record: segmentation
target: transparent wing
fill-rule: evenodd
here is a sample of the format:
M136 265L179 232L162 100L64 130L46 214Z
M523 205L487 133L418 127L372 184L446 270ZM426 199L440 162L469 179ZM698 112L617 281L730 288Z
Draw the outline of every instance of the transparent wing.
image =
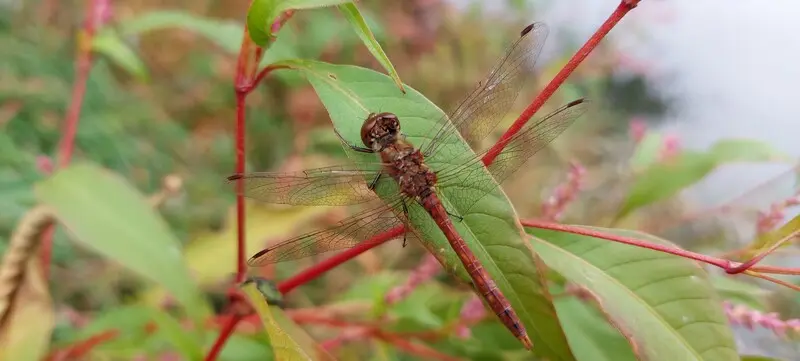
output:
M583 99L578 99L563 106L539 120L534 122L530 122L517 133L493 162L487 168L499 184L517 170L532 156L545 147L567 129L578 118L587 111L589 102ZM481 157L487 153L483 152Z
M379 174L380 170L364 170L368 166L379 168L379 164L364 165L363 169L357 166L336 166L312 169L295 172L258 172L232 175L227 179L233 182L239 179L243 179L245 183L244 195L249 198L272 203L299 205L347 205L358 204L377 199L377 195L368 188L367 180L373 179Z
M267 264L303 258L322 253L350 248L358 244L393 228L404 224L404 209L403 202L407 202L406 198L399 195L394 199L379 206L359 213L342 221L330 228L302 235L267 248L255 254L247 263L252 266L262 266Z
M504 117L515 101L525 79L525 75L532 73L537 59L548 34L548 29L544 23L534 23L525 28L521 33L519 38L508 48L505 54L491 70L486 79L482 80L472 92L453 110L448 113L449 117L443 117L434 127L435 134L429 142L420 148L425 156L429 157L436 153L443 144L455 142L459 134L470 143L479 141L489 134Z
M487 168L494 178L496 182L500 183L517 170L532 156L551 142L562 133L579 117L587 110L589 102L582 99L578 99L569 103L540 119L529 123L524 127L512 138L504 149ZM478 155L466 162L447 167L438 172L438 184L444 188L451 187L447 192L450 200L458 205L459 209L468 209L479 199L481 194L489 193L495 186L493 182L487 181L478 181L483 171L482 158L488 151ZM451 186L462 185L458 187Z

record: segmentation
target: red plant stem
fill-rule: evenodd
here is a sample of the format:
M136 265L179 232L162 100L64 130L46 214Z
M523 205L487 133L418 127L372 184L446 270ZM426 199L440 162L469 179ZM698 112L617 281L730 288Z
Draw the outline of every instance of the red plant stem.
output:
M245 202L243 194L244 188L244 183L242 179L238 179L236 183L237 237L237 255L236 264L237 266L236 279L237 284L243 282L246 276L245 253L246 249L245 228ZM236 128L235 132L236 136L236 160L235 171L238 173L244 173L245 169L245 111L246 97L247 93L237 91L236 96L237 111Z
M236 103L235 148L236 156L235 173L245 173L246 109L246 97L269 72L282 66L269 66L255 76L255 72L263 56L264 48L258 47L252 42L245 28L237 61L234 88L236 95ZM236 283L242 283L246 277L246 210L243 192L244 188L243 180L239 179L236 184L237 240L236 265ZM216 358L242 317L234 315L225 326L204 360L210 361ZM277 33L283 25L294 14L291 10L280 15L274 22L272 26L273 33ZM238 303L242 302L241 298L234 296L230 298L232 304L231 309L235 309Z
M77 130L89 75L92 65L93 55L91 47L91 43L97 27L95 9L99 2L95 0L90 0L86 7L85 17L82 29L78 36L78 46L75 63L73 86L70 100L63 124L63 132L59 141L57 167L62 168L68 166L74 151L74 142ZM49 270L52 254L52 241L55 229L54 225L49 225L42 234L40 254L43 274L45 278L49 278Z
M119 336L119 330L109 330L90 337L76 344L70 346L68 349L52 353L44 360L70 360L79 359L86 355L96 346L114 339Z
M623 0L615 10L596 32L561 70L523 112L495 145L490 150L483 159L485 165L490 165L510 140L541 107L552 95L555 91L598 44L607 33L632 9L638 4L639 0ZM323 273L384 242L405 230L404 227L398 227L374 237L369 241L363 242L356 247L341 253L326 260L279 284L278 288L280 292L284 294L305 283L317 277ZM384 240L376 243L376 239Z
M660 245L628 237L605 233L581 227L560 224L538 220L521 220L522 225L528 227L551 230L581 235L598 238L649 249L691 259L712 265L721 268L730 274L740 273L749 270L741 267L742 263L734 266L736 262L711 256L704 255L669 246ZM800 269L785 268L777 267L752 267L749 271L756 271L765 272L769 270L773 273L792 274L796 274L800 273Z
M542 106L574 71L581 62L587 58L587 57L608 33L629 11L635 7L638 1L627 1L623 0L609 17L587 41L526 108L508 129L501 137L496 144L492 146L483 158L484 164L489 165L503 150L511 140L513 136L519 132L535 113L539 111Z
M410 354L420 356L424 359L447 361L461 361L461 359L441 353L439 351L424 345L413 343L406 338L381 332L377 332L376 336L381 339Z
M401 235L405 232L405 226L398 226L388 231L378 235L366 241L360 243L356 246L327 259L284 281L278 285L278 289L282 294L286 294L295 288L312 280L331 269L375 247Z
M770 282L786 287L795 291L800 291L800 286L769 276L757 272L753 272L748 270L744 272L744 273L754 277L763 279Z
M231 317L221 330L219 335L212 346L210 350L204 359L206 361L215 360L223 348L227 340L232 334L241 318L240 316L235 315Z
M728 270L728 273L732 274L744 272L746 270L750 269L759 262L765 257L770 254L783 245L783 244L792 239L800 233L800 230L796 230L789 235L790 236L785 237L779 242L777 242L768 249L762 252L749 260L730 270Z

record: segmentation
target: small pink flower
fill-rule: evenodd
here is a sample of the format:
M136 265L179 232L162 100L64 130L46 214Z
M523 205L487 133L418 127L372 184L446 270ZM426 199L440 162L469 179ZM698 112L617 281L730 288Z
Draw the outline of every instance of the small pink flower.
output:
M479 296L474 293L471 298L463 305L460 314L460 321L455 331L457 337L464 339L471 337L471 331L467 325L479 320L486 316L486 310Z
M677 135L673 134L668 134L664 138L659 156L659 158L663 161L671 159L679 153L681 149L681 144L680 139Z
M773 312L765 314L759 311L751 309L743 305L733 305L726 301L724 301L723 306L730 323L752 329L759 327L766 328L781 337L787 336L787 331L791 331L800 336L800 319L781 320L777 313Z
M439 262L432 254L428 253L422 261L411 274L403 285L398 286L390 290L385 297L385 302L388 304L392 304L400 301L406 298L416 287L432 278L441 270L441 266Z
M629 123L629 134L633 141L638 144L642 140L646 134L647 130L647 125L642 117L632 117Z
M558 186L550 197L546 200L542 206L542 218L548 220L556 220L560 219L566 207L576 198L582 187L586 171L584 167L575 161L571 162L566 182Z
M96 29L102 28L113 16L112 8L110 0L95 0L93 4L94 5L93 12L93 24Z
M52 173L53 169L53 163L51 158L46 156L41 155L36 157L36 163L37 169L41 172L45 174L49 174Z
M770 205L768 212L759 211L757 217L757 222L756 226L757 230L757 234L764 234L774 229L785 217L785 210L790 207L800 205L800 193L793 196Z

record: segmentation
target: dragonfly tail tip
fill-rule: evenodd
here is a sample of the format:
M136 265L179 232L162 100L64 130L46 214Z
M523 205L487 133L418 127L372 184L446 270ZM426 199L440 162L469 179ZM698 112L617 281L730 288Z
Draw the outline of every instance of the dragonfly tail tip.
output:
M530 339L527 334L523 333L523 334L519 336L520 341L522 342L524 346L527 350L531 350L533 347L532 341Z

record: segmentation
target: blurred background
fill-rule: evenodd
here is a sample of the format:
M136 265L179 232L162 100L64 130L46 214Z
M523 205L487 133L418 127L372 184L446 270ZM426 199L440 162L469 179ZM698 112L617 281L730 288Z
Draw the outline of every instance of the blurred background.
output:
M540 152L528 166L503 184L521 217L537 217L551 194L568 179L571 163L585 168L581 190L560 218L565 223L632 228L647 231L696 251L719 253L745 245L756 235L758 212L795 195L795 157L800 153L792 92L800 78L794 59L800 47L793 37L800 29L800 5L789 0L728 2L721 0L645 0L620 23L549 101L542 113L581 96L593 100L592 109L550 147ZM197 281L221 309L234 271L235 239L234 192L225 179L234 169L235 98L232 84L248 0L111 0L105 27L115 32L97 46L78 127L75 159L93 161L123 176L145 195L157 193L168 179L181 181L182 189L158 208L184 246L186 261ZM535 20L547 23L552 30L537 65L537 79L528 83L504 123L506 127L620 2L614 0L506 1L432 0L368 1L358 5L403 80L446 110L459 100L482 78L523 26ZM0 5L0 253L21 216L36 204L32 186L46 177L53 167L74 77L76 37L84 17L85 1L5 0ZM248 170L294 170L341 163L345 159L325 110L310 85L298 73L277 70L248 98L247 131ZM129 303L170 304L166 294L75 243L60 226L54 236L50 289L59 311L54 342L72 340L90 317ZM720 161L711 173L673 197L637 211L635 215L614 221L637 170L654 159L687 150L705 152L722 142L742 138L770 145L770 154L747 162ZM317 59L338 64L355 64L384 72L346 22L334 9L299 11L283 29L262 63L291 58ZM395 242L334 270L291 297L296 305L312 305L351 288L365 274L414 269L424 251L417 245L403 249ZM352 209L285 207L251 204L248 217L248 256L270 243L330 224L351 213ZM742 330L741 346L777 356L796 355L797 347L779 341L769 332ZM787 317L800 316L796 296L778 291L767 307ZM255 272L281 280L312 263L313 259ZM773 258L772 264L798 266L789 254ZM785 220L797 213L787 208L780 218ZM484 148L503 133L500 126ZM747 154L751 150L741 143L736 152Z

